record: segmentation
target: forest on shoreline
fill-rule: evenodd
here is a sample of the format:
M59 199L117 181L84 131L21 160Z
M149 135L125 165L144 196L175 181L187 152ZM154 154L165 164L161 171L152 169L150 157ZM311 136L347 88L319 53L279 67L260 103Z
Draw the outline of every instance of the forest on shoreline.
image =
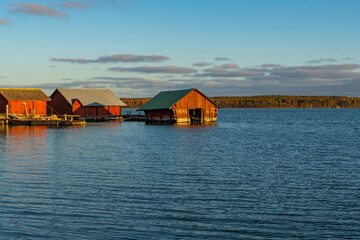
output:
M236 96L214 97L210 97L210 99L222 108L360 108L360 97L327 96L297 96L275 95L265 95L263 96ZM130 108L135 110L150 100L152 98L124 98L120 99Z

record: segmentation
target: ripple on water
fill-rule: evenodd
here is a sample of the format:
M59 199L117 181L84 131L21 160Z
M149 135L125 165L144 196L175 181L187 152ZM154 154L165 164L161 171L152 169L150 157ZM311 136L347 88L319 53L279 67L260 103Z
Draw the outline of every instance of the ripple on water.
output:
M220 109L218 124L201 127L147 125L134 122L112 123L94 123L85 127L63 128L31 127L0 128L0 236L6 239L221 239L273 239L314 238L355 239L360 238L360 178L359 145L360 135L358 118L360 111L356 109Z

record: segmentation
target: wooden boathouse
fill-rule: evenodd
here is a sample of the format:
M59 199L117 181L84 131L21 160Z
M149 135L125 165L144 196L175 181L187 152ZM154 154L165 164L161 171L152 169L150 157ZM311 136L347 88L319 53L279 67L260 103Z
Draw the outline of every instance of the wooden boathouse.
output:
M217 116L218 105L211 100L204 94L195 88L190 89L170 91L164 91L159 93L148 102L139 108L138 111L144 111L148 122L162 122L185 123L195 123L216 122Z
M43 91L39 89L35 89L27 88L29 89L21 88L0 88L0 113L6 113L6 104L8 107L8 114L21 115L29 115L33 116L46 115L47 103L51 100Z
M91 118L95 118L109 116L117 116L121 115L121 108L127 105L119 99L114 93L107 89L56 89L52 95L50 96L51 100L48 105L48 114L56 113L56 114L79 115L87 117L87 119Z

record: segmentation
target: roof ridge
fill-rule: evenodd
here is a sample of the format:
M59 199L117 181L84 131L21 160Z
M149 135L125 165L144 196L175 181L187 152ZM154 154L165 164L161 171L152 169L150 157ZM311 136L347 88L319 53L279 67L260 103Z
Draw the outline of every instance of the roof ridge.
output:
M169 109L186 96L190 93L196 89L197 88L193 88L189 89L186 89L170 91L163 91L159 93L142 106L137 110L143 111L141 110L160 109Z
M52 100L40 89L36 88L0 88L0 93L5 99L10 100L44 100L48 101Z
M108 89L104 89L98 88L100 89L95 88L97 89L91 89L93 88L89 89L85 88L86 89L82 88L56 88L59 90L78 90L76 91L80 90L91 91L96 90L111 91Z
M21 90L30 90L28 91L33 90L42 90L39 88L0 88L0 90L18 90L16 91Z
M72 104L70 100L75 98L79 100L83 106L86 106L90 104L90 105L96 102L104 106L126 106L126 104L114 93L109 89L72 89L66 88L62 89L58 88L54 92L51 96L52 96L57 92L63 96L69 104Z
M197 89L195 88L190 88L188 89L182 89L176 90L162 91L159 93L166 92L173 92L184 91L188 91L192 90L190 91Z

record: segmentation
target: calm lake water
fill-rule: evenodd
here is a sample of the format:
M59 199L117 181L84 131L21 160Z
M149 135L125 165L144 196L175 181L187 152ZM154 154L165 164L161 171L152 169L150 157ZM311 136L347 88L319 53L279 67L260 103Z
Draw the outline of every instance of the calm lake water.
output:
M53 128L45 127L0 127L0 239L295 239L299 238L308 239L328 238L337 239L360 239L360 109L219 109L218 124L205 126L170 126L148 125L136 122L91 123L84 127Z

